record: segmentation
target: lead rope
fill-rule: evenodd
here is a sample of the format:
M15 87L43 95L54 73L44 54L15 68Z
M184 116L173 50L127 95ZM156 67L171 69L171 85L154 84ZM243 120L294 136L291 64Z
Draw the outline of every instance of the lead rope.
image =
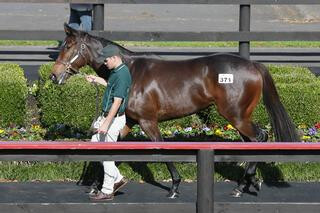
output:
M99 90L98 85L94 80L93 85L95 86L96 90L96 105L95 118L97 119L99 116Z

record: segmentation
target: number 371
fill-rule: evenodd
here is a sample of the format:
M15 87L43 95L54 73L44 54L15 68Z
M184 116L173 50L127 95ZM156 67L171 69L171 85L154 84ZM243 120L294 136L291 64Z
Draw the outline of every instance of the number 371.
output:
M222 84L229 83L233 83L233 74L219 74L218 79L218 83L224 83Z

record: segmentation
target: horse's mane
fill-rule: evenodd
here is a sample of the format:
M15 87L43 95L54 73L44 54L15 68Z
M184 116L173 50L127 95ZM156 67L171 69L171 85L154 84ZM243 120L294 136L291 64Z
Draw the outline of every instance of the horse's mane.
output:
M95 36L88 33L91 37L99 41L102 45L102 46L113 45L117 46L121 51L123 53L131 57L132 56L140 57L151 58L161 58L161 57L152 53L146 52L135 52L128 49L127 49L119 44L115 42L109 40L102 37Z

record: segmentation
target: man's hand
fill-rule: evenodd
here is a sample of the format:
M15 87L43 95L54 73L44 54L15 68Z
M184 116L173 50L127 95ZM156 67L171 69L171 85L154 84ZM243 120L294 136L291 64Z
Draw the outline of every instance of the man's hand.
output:
M106 80L98 76L92 75L86 75L85 78L88 82L93 83L95 82L104 86L107 86L107 84Z
M96 131L101 134L106 134L108 132L109 126L109 122L105 122L107 121L103 122L103 124L99 127L100 128Z
M112 122L117 113L122 102L122 98L116 97L115 97L112 105L109 112L104 121L97 131L99 133L106 134L108 132L110 125Z
M85 78L88 82L92 83L96 81L96 76L92 75L86 75Z

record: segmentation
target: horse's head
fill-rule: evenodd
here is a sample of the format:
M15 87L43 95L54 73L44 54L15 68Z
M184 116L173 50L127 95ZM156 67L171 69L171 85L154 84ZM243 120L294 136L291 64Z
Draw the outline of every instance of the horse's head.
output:
M93 55L89 44L90 40L90 36L87 33L73 29L66 24L65 23L64 28L66 33L66 37L58 57L54 65L51 73L50 78L54 83L62 84L72 75L78 73L80 68L86 65L91 63Z
M61 50L57 59L54 65L51 73L50 78L54 83L62 84L72 75L78 73L80 68L86 65L90 65L96 72L100 77L106 77L106 71L108 68L100 65L104 64L96 60L101 52L102 48L109 45L116 45L120 48L121 56L124 62L129 66L133 63L131 56L132 52L111 41L106 39L93 36L85 32L76 30L65 24L64 28L66 35L65 41L61 47Z

